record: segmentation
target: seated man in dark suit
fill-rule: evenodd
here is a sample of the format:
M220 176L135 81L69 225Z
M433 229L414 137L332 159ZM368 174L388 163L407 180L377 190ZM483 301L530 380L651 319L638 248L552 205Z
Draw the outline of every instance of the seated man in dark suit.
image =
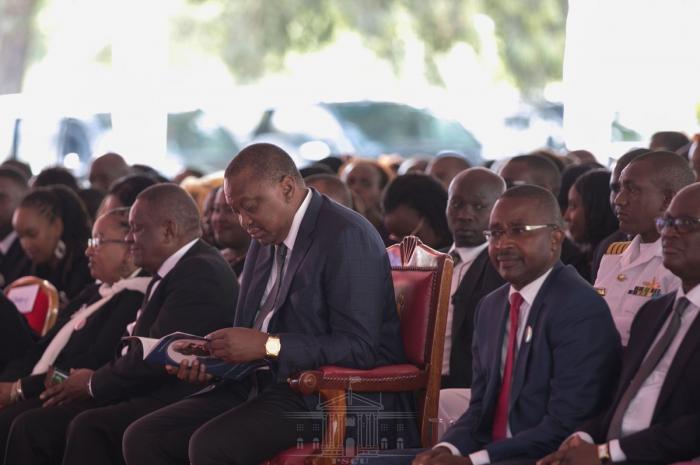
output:
M472 394L469 408L433 449L420 453L404 451L377 463L406 463L414 456L413 465L461 464L478 465L516 459L536 458L544 451L551 451L574 430L577 423L596 414L604 401L604 395L613 382L619 360L620 342L607 306L591 287L572 267L562 265L559 256L563 237L561 213L555 196L538 186L519 186L507 190L496 203L490 217L490 225L486 235L489 241L489 256L495 268L508 283L482 299L476 310L474 340L472 349L473 367Z
M451 300L448 313L442 374L442 388L467 388L471 386L472 371L471 358L474 312L480 299L505 283L489 260L486 239L482 231L488 229L489 217L494 204L498 198L505 190L505 183L502 178L491 171L483 168L472 168L463 171L455 177L449 187L446 214L449 228L454 240L453 244L448 253L453 257L454 263L451 290Z
M608 462L663 464L689 460L700 455L700 196L700 184L696 183L681 189L671 202L664 217L656 221L661 236L664 265L683 281L680 290L649 301L641 307L633 322L619 381L609 408L596 418L585 424L561 446L559 451L543 459L540 464L596 464Z
M0 289L19 278L30 274L31 262L22 249L17 233L13 230L12 219L14 212L29 189L26 178L18 171L10 167L0 167Z
M288 386L287 378L295 372L331 365L365 369L400 361L404 358L388 257L380 236L370 223L360 215L307 188L289 155L272 144L254 144L242 150L231 162L226 170L224 187L227 201L253 239L242 276L241 296L237 304L236 327L222 329L210 335L210 348L214 355L229 362L247 362L267 358L271 363L270 370L256 372L250 379L218 383L204 392L148 415L130 426L124 436L124 454L128 464L152 465L178 463L230 463L256 465L297 443L296 423L288 414L303 414L313 410L319 401L317 396L302 397ZM194 364L186 376L204 373ZM381 397L385 410L390 411L389 395Z
M124 355L94 371L87 369L74 370L65 382L48 388L41 396L45 408L25 412L14 419L7 444L5 464L55 463L62 455L64 464L96 464L123 463L121 456L121 440L125 427L141 416L193 393L195 388L168 375L163 367L152 366L143 361L141 348L133 345ZM129 216L130 229L126 240L132 242L131 249L135 264L154 274L135 324L129 326L130 334L137 336L159 338L176 331L202 335L232 323L238 288L235 276L228 264L216 250L200 240L201 232L196 204L184 190L172 184L159 184L146 189L138 196Z
M449 198L446 213L449 228L455 241L448 252L453 258L454 264L451 288L451 298L448 313L444 347L439 413L443 426L460 417L468 407L472 375L472 363L471 350L474 327L474 312L481 298L503 285L504 281L489 260L486 240L482 232L488 228L489 217L495 201L505 191L505 183L502 178L491 171L483 168L471 168L460 173L453 180L448 191Z

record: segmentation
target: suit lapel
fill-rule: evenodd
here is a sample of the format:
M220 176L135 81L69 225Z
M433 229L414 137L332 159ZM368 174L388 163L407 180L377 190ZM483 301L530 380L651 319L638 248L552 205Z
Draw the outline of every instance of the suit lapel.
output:
M481 252L470 266L459 284L457 289L452 298L452 302L454 310L452 328L452 334L458 334L457 329L461 327L466 316L466 309L464 305L456 305L465 301L464 297L471 296L474 294L476 286L479 283L488 259L488 249Z
M518 351L513 372L512 385L509 400L510 407L512 407L519 396L525 380L528 361L532 346L532 336L528 337L530 331L540 331L544 330L537 323L541 313L546 306L546 297L549 292L552 281L565 269L561 263L557 263L550 274L545 281L537 294L528 314L528 317L523 335Z
M700 317L696 316L677 351L665 379L656 405L654 414L660 411L671 396L675 388L679 383L687 365L692 357L697 357L698 344L700 346Z
M639 331L645 331L639 336L640 342L635 344L638 348L628 346L625 352L625 357L623 365L623 370L620 375L612 405L616 406L638 370L664 324L675 300L675 292L652 301L649 305L653 305L657 306L652 313L655 317L650 323L644 326L639 326ZM614 410L610 410L609 415L613 414Z
M257 258L253 269L249 287L241 291L245 293L245 299L244 304L240 310L236 312L236 320L234 326L247 327L252 327L255 316L261 304L261 300L272 269L273 259L273 245L263 246L257 244Z
M281 284L277 306L273 320L276 319L278 310L282 308L288 294L292 282L300 265L303 261L313 241L313 233L323 199L314 189L310 188L312 198L301 222L297 236L295 240L287 268L284 272L283 280Z
M499 296L498 301L501 303L494 309L489 311L496 313L495 317L497 322L495 329L498 335L495 339L491 339L494 345L491 349L494 355L490 369L492 374L489 378L488 387L487 385L484 403L486 407L485 411L492 411L496 404L502 382L501 367L502 348L505 335L505 329L508 322L509 308L508 293L511 286L505 285L499 292Z

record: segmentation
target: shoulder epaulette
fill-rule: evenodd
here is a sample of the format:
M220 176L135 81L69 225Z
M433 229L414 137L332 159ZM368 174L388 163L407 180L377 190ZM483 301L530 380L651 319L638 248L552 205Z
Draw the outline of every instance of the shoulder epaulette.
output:
M608 249L606 251L606 255L618 255L623 253L627 249L631 242L632 241L623 241L621 242L615 242L609 245Z

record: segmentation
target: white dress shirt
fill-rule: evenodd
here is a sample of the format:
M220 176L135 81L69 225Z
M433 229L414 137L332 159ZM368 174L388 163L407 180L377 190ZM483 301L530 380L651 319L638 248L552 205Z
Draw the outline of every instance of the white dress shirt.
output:
M676 299L673 305L675 306L679 298L686 297L690 303L682 317L679 329L675 337L654 369L644 382L635 396L630 403L623 417L621 435L625 437L650 427L656 405L663 385L671 365L688 331L700 312L700 284L685 294L681 287L677 292ZM611 460L615 462L627 461L617 438L609 442ZM674 313L670 312L666 320L646 354L645 360L651 350L657 343L659 339L665 332ZM576 432L586 442L593 443L591 436L583 432Z
M287 247L287 251L284 265L282 271L283 277L286 270L293 252L293 248L298 234L301 223L310 204L312 196L311 190L309 188L305 197L295 214L289 231L282 243ZM277 277L276 267L273 266L265 289L259 307L265 302L274 284ZM274 310L265 317L260 331L266 332L274 312Z
M528 326L527 322L532 305L544 282L550 274L552 270L551 268L518 291L511 285L509 292L509 299L512 294L518 292L522 296L523 301L520 307L516 343L516 355L522 342L524 336L529 337L525 333ZM491 463L487 449L483 449L468 455L473 465L486 465ZM508 320L505 326L505 332L501 352L501 360L500 369L502 378L505 366L510 328ZM443 446L449 448L453 455L461 456L461 454L456 446L447 442L442 442L433 447ZM509 423L507 425L506 437L511 439L512 435Z
M479 255L488 245L488 242L475 247L457 247L453 244L448 253L450 254L457 253L460 258L459 263L454 266L451 284L451 288L444 342L442 375L449 375L450 371L450 360L452 345L452 326L454 310L453 297L460 285L464 276L474 261Z

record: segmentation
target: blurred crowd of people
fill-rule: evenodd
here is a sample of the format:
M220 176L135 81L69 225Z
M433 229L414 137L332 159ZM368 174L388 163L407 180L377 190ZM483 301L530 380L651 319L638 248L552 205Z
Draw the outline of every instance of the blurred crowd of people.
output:
M332 299L355 300L339 290L327 291L338 279L373 287L357 275L370 275L374 283L387 279L382 249L414 235L430 248L452 255L454 266L442 369L441 415L462 426L498 411L500 403L476 414L472 394L483 395L488 376L476 351L490 342L475 319L480 305L507 283L519 291L548 270L593 307L610 310L590 334L607 356L597 366L600 385L576 399L614 388L620 363L633 374L641 367L620 362L617 346L640 350L638 313L656 300L680 289L690 297L694 274L679 257L665 257L661 236L672 230L679 234L697 234L700 200L695 189L685 193L691 208L669 211L676 195L700 178L700 134L691 139L678 132L658 132L647 147L621 154L611 171L585 149L559 154L544 149L475 167L457 152L443 152L432 157L366 159L361 157L329 157L297 171L282 154L268 148L244 149L224 173L204 174L188 170L170 181L147 165L128 165L120 155L110 152L92 161L87 188L66 167L49 167L34 176L26 164L11 159L0 165L0 288L28 275L47 280L60 292L60 310L56 325L44 335L31 330L8 299L0 294L1 342L14 350L0 350L0 452L8 463L184 463L189 452L192 463L211 463L203 449L221 445L210 441L155 456L142 452L148 440L158 442L158 431L171 431L163 418L149 414L192 395L208 377L185 366L166 374L129 357L129 351L114 360L123 333L158 338L178 330L206 336L231 325L251 327L266 335L262 338L240 332L212 337L260 345L274 323L278 333L331 334L342 319L361 340L367 335L357 329L369 323L388 331L397 324L386 305L363 323L331 305ZM697 440L700 397L685 392L661 417L635 418L626 410L617 415L621 397L594 403L542 434L547 440L523 438L508 454L494 445L539 425L520 410L525 419L494 426L494 434L464 442L448 430L441 447L411 455L414 464L439 464L439 452L468 458L473 465L512 459L539 459L564 445L547 463L595 463L636 459L652 453L649 463L665 463L700 455ZM321 264L308 270L294 260L307 231L297 213L330 218L322 239L325 250L342 248L336 266L364 270L337 276ZM382 363L341 338L338 344L354 354L330 354L306 339L281 342L305 355L278 363L291 371L335 362L366 367ZM651 451L626 437L674 421L686 407L694 413L685 425L695 432L674 436L678 447ZM504 266L500 248L508 239L516 243L545 228L551 243L534 252L523 245L524 264ZM281 306L313 305L314 330L290 321L257 320L269 303L271 315ZM614 411L606 422L624 422L611 437L606 423L603 435L591 432L567 439L579 422L607 409ZM555 389L561 367L553 362L540 389L530 402L554 403L551 397L541 400L541 390ZM607 446L596 462L573 457L589 441ZM278 203L251 206L254 191L268 187L260 196L279 195ZM511 217L523 201L533 218L497 221L499 214ZM256 463L270 452L262 446L244 460L229 463ZM298 409L307 405L285 392L272 393ZM229 391L228 398L252 403L247 384L245 392ZM277 252L285 244L292 258L266 256L268 244ZM543 273L526 279L512 270L520 266ZM268 301L271 294L290 292L289 303ZM400 351L383 350L387 362L400 362ZM559 361L555 347L538 347L539 352ZM288 267L301 266L290 282L281 280ZM54 368L67 370L68 380L55 382ZM576 274L562 276L557 267L559 260ZM273 268L267 279L256 279L262 266ZM337 224L356 229L351 241ZM496 386L509 372L504 358ZM245 302L248 292L259 292L257 303ZM241 323L241 314L254 307L248 323ZM316 292L297 304L306 288ZM656 373L663 385L670 360L663 373ZM270 440L283 448L286 438ZM688 261L700 253L686 250ZM659 393L648 394L654 406ZM591 373L582 360L581 373Z

